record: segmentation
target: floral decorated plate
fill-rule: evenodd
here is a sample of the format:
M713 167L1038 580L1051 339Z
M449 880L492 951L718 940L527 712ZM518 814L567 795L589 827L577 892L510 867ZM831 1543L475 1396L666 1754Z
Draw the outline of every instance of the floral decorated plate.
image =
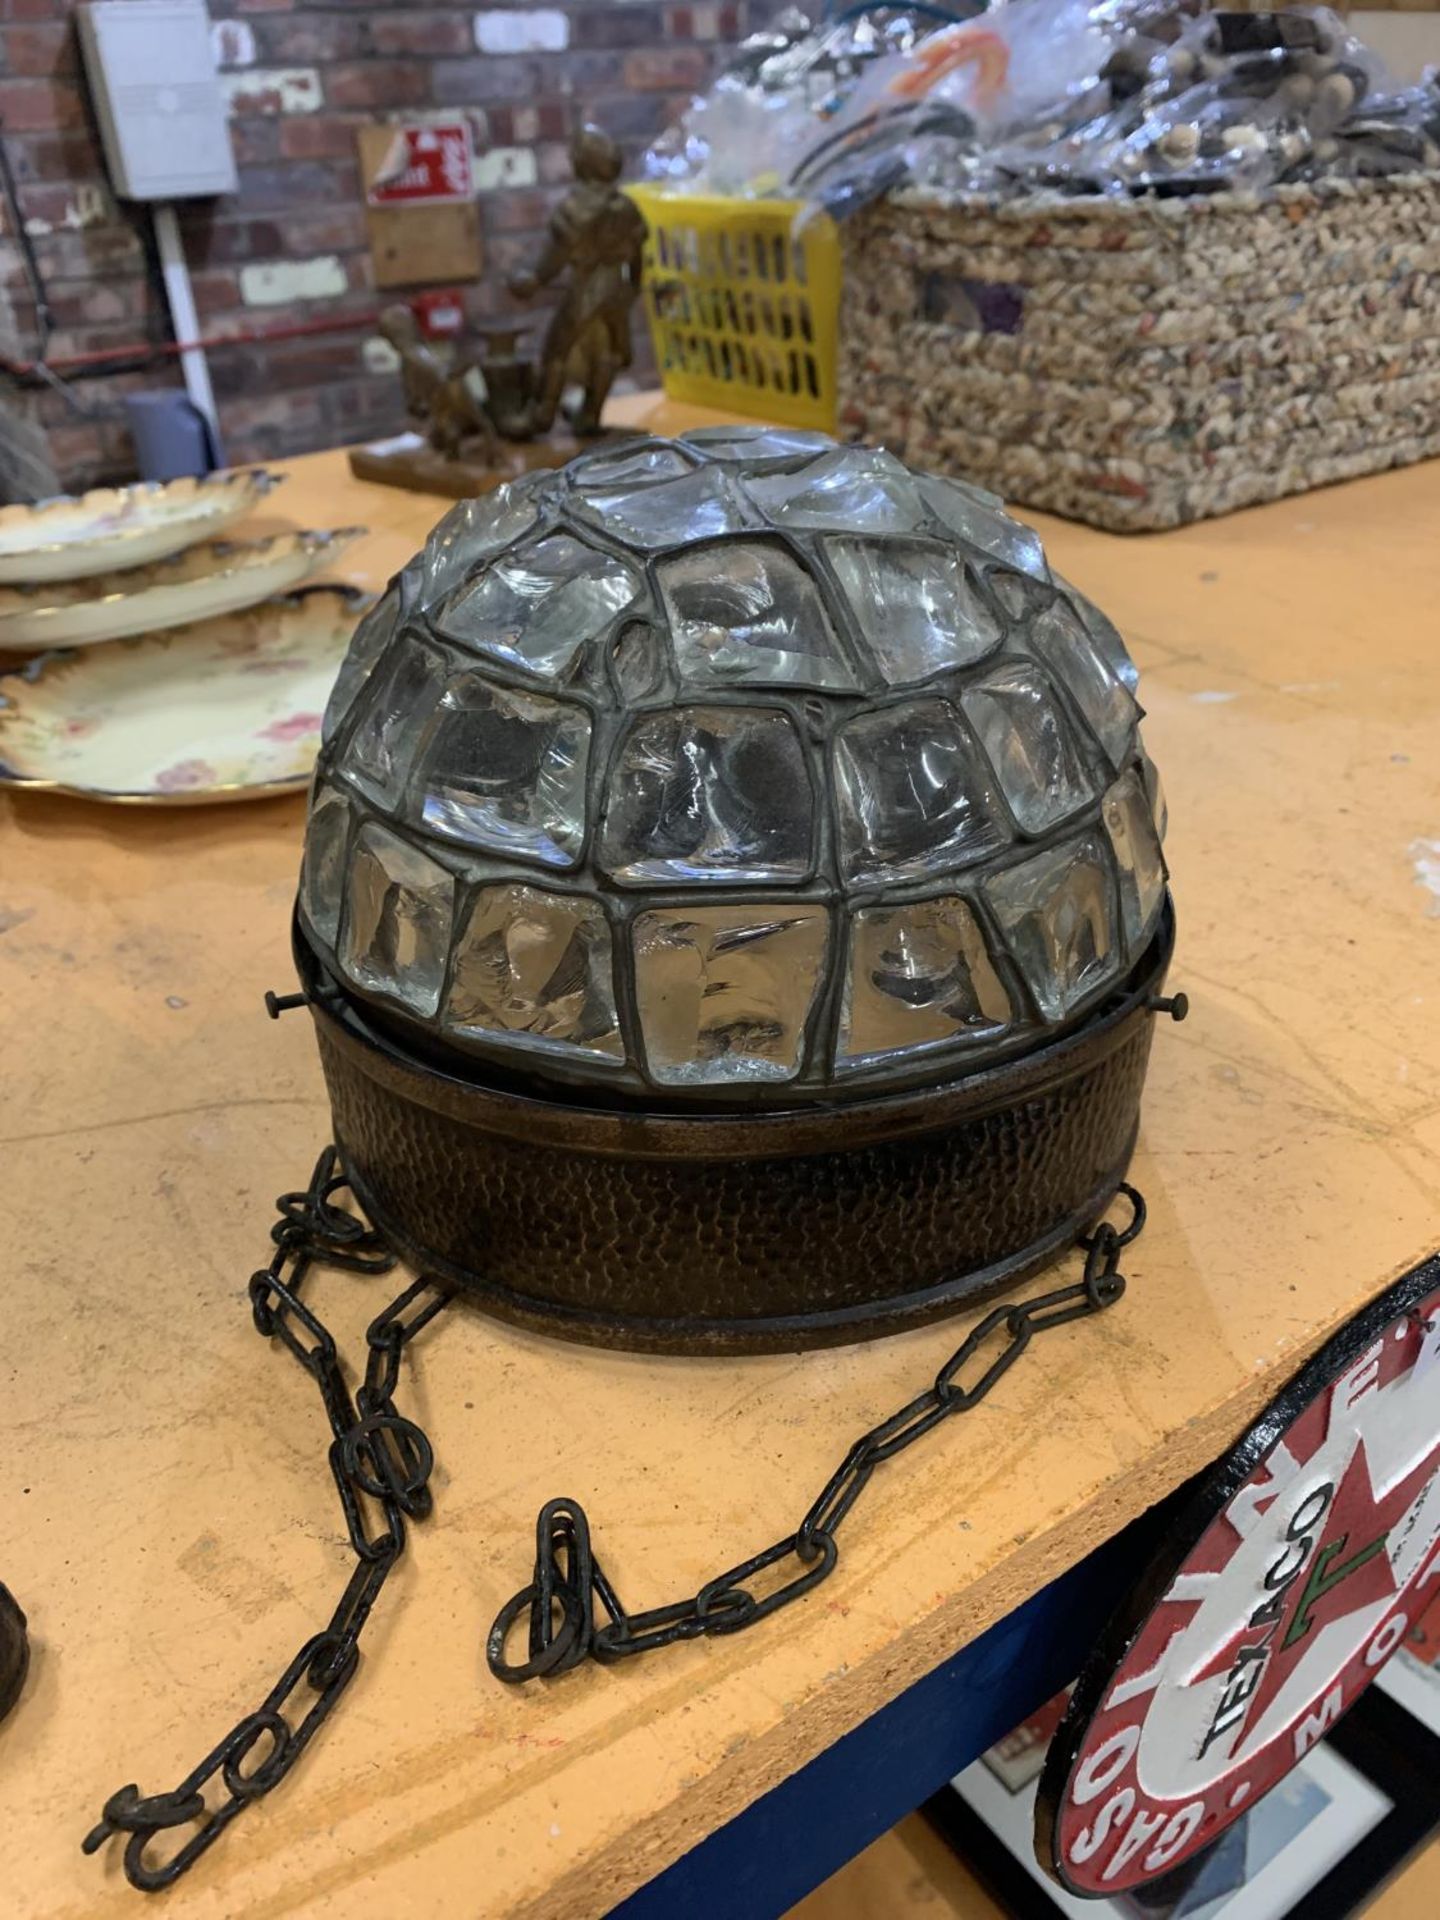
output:
M372 597L354 589L316 586L237 613L92 650L46 653L0 679L0 786L56 791L105 802L159 805L234 800L305 788L319 744L322 710L359 616Z
M317 569L334 561L365 529L345 528L333 531L283 533L250 543L211 541L142 567L43 587L0 588L0 651L89 645L160 630L242 608L294 588Z
M0 507L0 585L38 584L87 578L121 567L137 567L214 536L250 509L283 478L260 468L116 488L97 489L82 496L63 496L35 504Z

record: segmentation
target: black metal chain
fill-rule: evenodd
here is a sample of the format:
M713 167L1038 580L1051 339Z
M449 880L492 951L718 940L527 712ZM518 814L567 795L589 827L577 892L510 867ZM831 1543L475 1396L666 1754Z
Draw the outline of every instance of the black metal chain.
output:
M332 1146L319 1158L307 1190L281 1195L272 1235L276 1250L268 1266L253 1275L248 1289L255 1326L264 1337L278 1337L318 1385L333 1434L328 1456L356 1565L326 1628L306 1640L257 1709L243 1717L173 1790L143 1797L133 1782L113 1793L82 1848L92 1854L114 1834L125 1832L124 1871L131 1884L144 1892L160 1891L180 1878L248 1805L274 1789L291 1770L350 1682L359 1664L359 1639L385 1580L406 1546L406 1519L424 1519L431 1510L432 1449L427 1436L393 1403L404 1348L445 1306L450 1290L421 1279L402 1291L366 1329L367 1355L362 1383L352 1397L333 1337L299 1293L311 1266L318 1262L376 1276L395 1264L375 1232L334 1200L347 1183ZM151 1861L146 1851L159 1833L186 1827L195 1829L165 1861ZM218 1774L221 1795L212 1806L205 1793Z
M124 1874L137 1890L156 1892L175 1883L243 1810L283 1781L333 1709L358 1668L360 1637L388 1574L405 1548L406 1521L430 1514L433 1453L428 1437L393 1403L403 1351L451 1298L451 1289L421 1278L405 1289L368 1325L364 1378L352 1397L333 1337L299 1292L312 1265L323 1263L374 1276L395 1264L373 1229L334 1200L347 1183L333 1146L322 1153L306 1190L280 1196L272 1260L249 1283L253 1320L262 1336L278 1337L317 1384L333 1433L328 1456L356 1565L327 1626L306 1640L259 1706L240 1720L173 1790L146 1796L132 1782L112 1795L82 1846L87 1855L124 1832ZM632 1615L626 1611L594 1555L586 1515L575 1500L552 1499L539 1511L534 1579L501 1610L487 1638L491 1673L509 1684L564 1671L590 1657L606 1663L696 1636L740 1631L805 1595L838 1564L837 1531L877 1468L948 1418L982 1401L1038 1334L1111 1307L1126 1290L1119 1255L1143 1230L1146 1204L1133 1186L1121 1187L1133 1211L1123 1231L1104 1221L1078 1242L1087 1256L1080 1281L985 1315L945 1363L929 1388L854 1444L795 1532L706 1583L692 1598ZM167 1859L152 1862L146 1852L159 1834L186 1827L194 1830ZM529 1657L520 1663L505 1658L510 1631L528 1614ZM792 1558L799 1565L780 1583L758 1597L747 1583ZM1004 1341L971 1386L958 1375L999 1333ZM218 1775L221 1793L212 1805L206 1792ZM597 1626L597 1601L608 1620Z
M855 1442L795 1532L707 1582L692 1598L633 1614L625 1610L593 1551L587 1517L579 1502L559 1497L544 1504L538 1516L534 1578L501 1609L488 1635L485 1654L492 1674L510 1684L566 1671L588 1658L608 1663L698 1636L740 1632L806 1595L830 1575L838 1561L837 1532L878 1466L912 1445L944 1420L978 1405L1022 1355L1034 1336L1107 1309L1123 1295L1127 1282L1119 1270L1120 1254L1143 1230L1147 1208L1138 1190L1122 1185L1132 1216L1122 1231L1105 1221L1077 1242L1087 1255L1081 1280L1020 1303L998 1307L981 1319L940 1369L930 1387ZM511 1631L528 1616L528 1658L511 1662L505 1653ZM1004 1340L972 1385L961 1383L960 1372L1000 1335ZM756 1577L793 1560L797 1567L762 1595L750 1590ZM609 1619L597 1626L597 1602Z

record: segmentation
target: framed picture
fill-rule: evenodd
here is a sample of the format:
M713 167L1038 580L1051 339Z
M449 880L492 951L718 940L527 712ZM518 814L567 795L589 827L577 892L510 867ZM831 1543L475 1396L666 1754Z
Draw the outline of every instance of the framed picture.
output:
M1015 1920L1345 1920L1440 1826L1440 1671L1426 1668L1421 1684L1436 1720L1427 1723L1392 1694L1372 1688L1324 1741L1209 1847L1166 1875L1110 1898L1077 1898L1051 1880L1037 1862L1034 1837L1035 1797L1046 1743L1065 1700L1050 1703L926 1802L923 1812Z
M1440 1590L1408 1635L1400 1648L1377 1676L1375 1684L1379 1687L1433 1734L1440 1737Z

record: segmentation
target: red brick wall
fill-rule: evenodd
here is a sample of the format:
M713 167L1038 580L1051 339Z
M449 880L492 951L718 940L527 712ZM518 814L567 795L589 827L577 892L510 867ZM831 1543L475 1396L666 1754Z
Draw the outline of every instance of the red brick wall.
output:
M480 172L484 273L466 297L476 319L519 311L503 287L506 272L532 257L550 206L568 177L565 143L580 118L594 118L636 155L719 65L726 47L774 9L769 0L695 0L688 5L579 0L458 8L416 0L406 6L296 0L210 0L241 180L238 195L185 206L181 221L203 331L232 337L253 328L369 314L386 298L373 288L354 139L358 122L401 109L456 108L471 121ZM0 117L57 321L50 358L170 337L145 209L112 200L80 72L69 0L0 0ZM367 364L367 328L331 336L215 349L209 359L228 456L236 461L276 457L400 429L403 423L397 378ZM62 482L76 488L133 470L128 438L119 415L124 390L179 383L173 364L73 384L83 416L57 392L38 401ZM0 272L16 318L0 352L32 358L37 340L13 235L0 240ZM637 349L648 352L637 313Z

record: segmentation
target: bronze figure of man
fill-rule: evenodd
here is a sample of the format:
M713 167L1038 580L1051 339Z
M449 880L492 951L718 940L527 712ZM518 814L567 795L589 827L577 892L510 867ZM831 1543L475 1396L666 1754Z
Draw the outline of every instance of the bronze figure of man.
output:
M542 435L553 425L566 384L579 382L584 395L570 422L577 434L598 432L601 412L616 375L631 363L630 314L641 283L645 224L635 204L617 188L623 160L617 144L599 128L584 126L570 146L575 183L551 218L547 242L533 271L513 274L509 288L518 298L529 299L569 268L570 280L545 336L532 431Z

